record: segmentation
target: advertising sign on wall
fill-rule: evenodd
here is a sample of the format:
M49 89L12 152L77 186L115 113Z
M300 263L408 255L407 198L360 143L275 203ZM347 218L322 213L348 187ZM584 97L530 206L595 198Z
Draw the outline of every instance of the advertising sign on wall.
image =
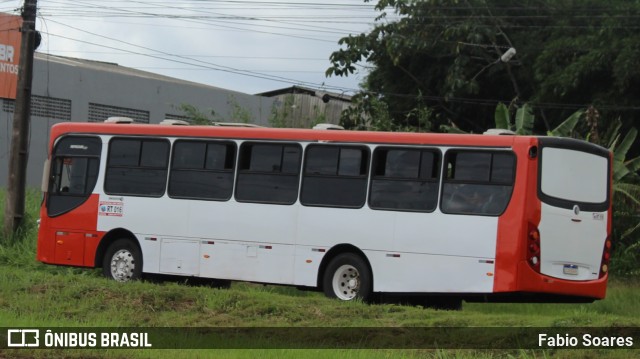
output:
M16 89L18 78L21 37L20 29L23 19L19 16L0 13L0 98L16 99Z

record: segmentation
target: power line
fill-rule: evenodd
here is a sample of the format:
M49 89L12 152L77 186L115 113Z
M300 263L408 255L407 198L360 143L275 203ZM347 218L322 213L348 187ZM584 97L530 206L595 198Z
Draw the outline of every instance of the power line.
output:
M93 16L102 18L109 17L127 17L160 18L186 20L199 20L198 23L211 24L215 22L226 24L250 26L260 26L260 28L269 28L312 32L317 33L339 34L343 35L352 31L345 29L337 29L334 27L316 26L281 20L282 19L272 19L267 16L255 16L228 14L206 11L200 8L196 9L179 6L163 6L161 10L173 9L188 13L189 14L171 12L169 13L161 13L146 11L133 10L128 8L98 5L85 2L77 1L75 2L84 6L79 10L75 9L67 14L74 16ZM298 26L296 27L278 26L265 24L255 25L248 24L248 22L270 22ZM41 11L47 16L61 16L60 12L49 10L51 13L47 13L46 8ZM98 12L87 12L86 7L102 10ZM151 4L147 2L134 1L130 1L139 4ZM146 10L156 8L150 7L137 7ZM105 10L113 12L105 14ZM241 29L246 30L257 31L249 29ZM314 18L319 18L316 14Z
M249 59L272 60L285 60L308 61L328 61L328 58L295 57L288 57L266 56L245 56L223 55L210 55L188 54L183 54L184 56L192 58L219 58L242 59ZM122 52L100 51L82 51L82 53L87 54L110 54L110 55L127 54ZM76 53L79 51L73 50L69 50L49 49L50 52L59 53Z
M162 55L169 56L206 65L220 68L239 73L241 72L261 76L265 76L262 74L245 70L240 70L235 68L212 63L200 60L190 58L183 55L178 55L169 53L164 51L153 49L148 47L135 44L121 40L106 36L84 30L65 24L49 19L50 22L56 23L63 26L95 36L117 42L121 43L126 45L135 47L154 52ZM296 80L291 79L283 78L279 78L288 82ZM127 51L122 49L121 49L123 51Z
M172 59L157 55L138 52L118 48L102 44L99 44L83 40L71 38L63 35L51 33L46 33L50 36L62 38L68 40L105 48L126 52L133 54L162 60L177 63L198 67L210 70L225 72L249 77L297 85L319 88L324 88L341 92L357 92L357 89L346 88L297 80L283 77L264 74L222 66L192 59L186 58L185 61L177 59ZM181 58L181 56L169 54L162 52L158 52L164 55ZM198 63L188 62L189 59ZM158 51L156 50L149 49L153 51Z
M140 15L147 17L156 18L175 19L194 23L207 24L211 26L236 30L246 31L288 37L314 41L329 42L333 42L335 41L304 36L258 30L241 28L235 26L223 25L195 18L182 18L176 15L157 14L145 12L124 10L125 13ZM74 1L76 3L87 6L93 6L98 8L110 10L115 8L108 6L94 5L80 1ZM47 13L42 16L49 16Z
M346 92L352 92L357 91L357 89L326 85L325 83L317 83L305 81L274 75L271 70L259 71L243 70L236 67L225 66L207 61L199 61L198 59L188 56L177 56L171 52L155 50L148 47L140 46L130 43L84 30L52 19L48 14L47 19L62 26L70 27L77 31L130 46L135 46L146 51L132 51L122 49L121 46L117 47L111 46L106 48L126 54L151 57L167 61L173 61L177 59L185 60L179 62L190 66L194 66L206 69L226 72L268 80L283 82L291 84L298 84L310 87L319 87L330 88L337 91ZM133 11L126 9L115 9L111 6L104 6L88 1L77 1L73 4L80 6L84 9L88 9L93 12L101 10L119 14L148 16L155 18L175 19L175 17L164 14L154 14L147 11ZM219 23L212 24L210 21L202 21L187 19L176 19L193 23L204 24L208 26L225 27L234 30L248 31L264 33L270 33L263 31L257 31L244 27L240 28L231 26L226 26ZM51 33L52 37L65 38L68 40L99 46L100 41L86 41L68 36L64 36L58 33ZM283 56L273 57L277 59L285 60L290 59L296 60L292 57ZM273 35L296 37L300 38L302 37L288 34L276 33ZM294 30L303 30L312 31L308 28L294 28L288 27ZM315 72L324 76L324 69ZM245 56L245 58L258 58L255 56ZM337 39L326 42L332 43L336 43ZM260 21L260 19L251 19L251 21ZM284 70L288 73L296 70ZM304 73L311 73L315 71L304 71ZM152 51L153 57L150 53L145 53L147 51ZM312 30L316 33L322 31ZM336 31L331 31L331 33L339 33ZM303 37L308 40L310 37ZM328 59L323 59L323 61L328 61ZM282 70L277 72L284 73ZM315 38L314 40L323 40ZM198 57L202 59L207 57Z

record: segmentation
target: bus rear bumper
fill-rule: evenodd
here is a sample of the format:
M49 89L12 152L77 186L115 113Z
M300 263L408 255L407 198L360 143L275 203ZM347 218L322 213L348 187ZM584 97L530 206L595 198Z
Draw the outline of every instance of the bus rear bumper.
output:
M518 276L515 291L522 292L544 293L553 295L583 297L581 298L603 299L606 295L606 287L608 278L608 274L599 279L586 281L573 281L551 277L536 272L524 261L519 263L518 268Z

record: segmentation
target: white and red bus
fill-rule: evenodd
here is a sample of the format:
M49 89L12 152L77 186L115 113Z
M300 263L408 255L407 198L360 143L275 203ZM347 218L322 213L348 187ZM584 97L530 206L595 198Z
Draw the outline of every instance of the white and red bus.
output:
M45 169L37 259L43 263L87 267L102 267L105 275L118 281L134 280L147 273L276 284L318 289L341 300L368 299L379 293L413 294L471 300L504 301L589 301L605 297L611 241L611 153L605 149L579 140L546 137L338 131L287 129L79 123L56 124L51 131L50 156Z

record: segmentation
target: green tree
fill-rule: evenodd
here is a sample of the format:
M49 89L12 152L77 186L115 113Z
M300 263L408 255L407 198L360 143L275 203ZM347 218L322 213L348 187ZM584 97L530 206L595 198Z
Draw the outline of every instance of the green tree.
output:
M415 110L419 100L430 109L428 119L434 130L445 124L467 131L480 132L491 126L493 110L498 102L528 102L541 120L534 129L537 133L545 133L557 127L562 120L577 110L591 104L602 109L604 119L625 118L625 128L631 125L640 97L640 41L636 21L640 12L640 1L611 0L605 3L594 0L524 0L516 3L504 0L377 0L376 9L381 13L370 32L341 38L339 49L331 54L331 66L327 71L327 76L347 76L359 71L358 65L366 63L371 68L362 84L362 101L384 101L393 122L416 124ZM518 52L509 62L500 61L500 57L512 46Z
M360 130L385 131L424 132L431 130L430 116L432 110L420 101L418 101L416 107L409 111L401 121L394 120L389 110L388 104L381 99L367 94L360 93L352 97L352 106L342 112L341 124L345 129Z

